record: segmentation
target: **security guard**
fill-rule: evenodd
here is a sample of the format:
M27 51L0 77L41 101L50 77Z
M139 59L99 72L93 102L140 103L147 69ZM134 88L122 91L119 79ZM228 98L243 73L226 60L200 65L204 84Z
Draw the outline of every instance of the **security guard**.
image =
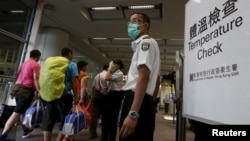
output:
M158 92L159 86L160 57L160 53L159 48L157 42L153 38L148 35L148 31L150 26L150 20L148 16L142 13L137 13L130 16L130 21L128 25L128 36L135 40L131 43L131 47L134 52L129 70L126 84L123 87L125 97L121 116L121 120L120 141L136 141L140 140L147 141L153 141L154 130L155 126L155 110L153 102L154 97L156 97Z

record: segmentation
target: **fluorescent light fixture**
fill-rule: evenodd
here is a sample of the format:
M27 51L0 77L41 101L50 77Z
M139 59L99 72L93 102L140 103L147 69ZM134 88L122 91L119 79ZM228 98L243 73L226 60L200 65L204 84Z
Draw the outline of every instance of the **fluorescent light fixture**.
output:
M89 21L91 21L91 19L87 9L86 8L82 8L80 11L80 12L83 16L85 18Z
M104 57L106 57L106 55L104 54L101 55Z
M113 38L113 40L131 40L131 38Z
M106 40L108 38L91 38L94 40Z
M129 9L152 9L156 7L153 5L143 5L141 6L128 6Z
M14 13L24 13L24 11L22 10L12 10L9 12Z
M192 0L192 1L197 3L201 3L201 0Z
M97 11L104 10L116 10L118 8L114 7L94 7L90 9Z
M92 45L91 44L89 40L90 39L82 39L82 41L88 45Z

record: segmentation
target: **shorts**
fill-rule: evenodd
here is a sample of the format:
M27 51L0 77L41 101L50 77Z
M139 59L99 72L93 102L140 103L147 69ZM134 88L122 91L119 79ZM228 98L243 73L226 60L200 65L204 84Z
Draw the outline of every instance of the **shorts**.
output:
M59 122L62 123L64 122L63 103L62 99L57 99L59 100L50 101L52 102L47 102L46 105L44 114L42 123L42 127L41 127L43 131L52 131L54 126L57 121L61 121Z
M63 95L60 99L49 102L46 103L45 111L43 119L42 128L43 131L52 131L55 124L58 120L60 123L59 130L61 131L63 127L64 123L65 117L71 110L72 108L73 96L71 95Z
M25 98L15 98L16 100L16 105L14 111L15 112L21 114L25 114L26 111L30 106L33 100L34 96L34 94L31 94L27 99Z

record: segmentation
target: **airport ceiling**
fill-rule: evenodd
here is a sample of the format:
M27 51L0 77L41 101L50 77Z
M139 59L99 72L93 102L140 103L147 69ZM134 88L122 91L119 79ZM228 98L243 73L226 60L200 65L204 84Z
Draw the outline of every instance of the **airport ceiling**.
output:
M128 69L133 52L130 47L131 39L128 38L127 33L127 23L130 15L135 12L142 12L148 14L151 19L151 25L149 34L157 40L160 48L161 56L161 74L167 74L175 70L176 64L176 50L183 50L184 42L184 23L185 19L184 15L185 11L185 5L188 0L39 0L45 2L41 24L42 27L53 27L62 29L70 34L70 45L82 52L86 56L90 57L101 64L108 62L113 59L119 58L125 63L125 74ZM155 9L143 9L137 10L127 8L130 6L138 6L140 5L155 5ZM94 7L116 7L116 10L104 11L97 11L90 9ZM13 3L8 5L4 4L8 7L13 6ZM0 0L6 2L10 0ZM1 2L0 6L4 6ZM21 0L27 2L28 0Z

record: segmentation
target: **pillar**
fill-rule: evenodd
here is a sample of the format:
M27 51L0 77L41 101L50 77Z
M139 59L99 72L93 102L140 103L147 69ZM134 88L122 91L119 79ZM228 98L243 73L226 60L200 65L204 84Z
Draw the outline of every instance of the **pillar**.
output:
M61 54L61 49L68 46L69 38L69 34L61 29L55 28L49 28L45 27L47 28L43 28L41 32L39 41L38 48L41 52L42 54L40 60L42 64L46 58L53 56L60 56Z

